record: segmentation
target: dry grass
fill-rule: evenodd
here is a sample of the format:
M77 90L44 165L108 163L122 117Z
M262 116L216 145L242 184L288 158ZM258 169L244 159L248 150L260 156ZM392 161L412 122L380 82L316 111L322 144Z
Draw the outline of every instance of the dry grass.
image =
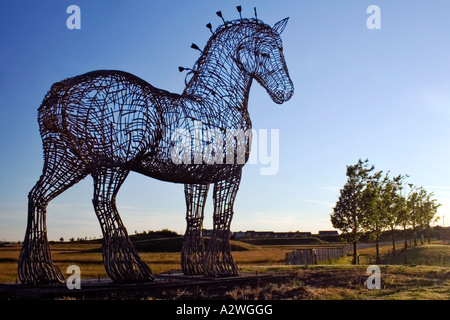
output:
M368 276L365 272L366 266L322 266L296 267L294 272L291 266L287 266L282 273L286 276L267 282L262 281L258 284L248 285L234 285L230 287L223 285L198 289L190 287L164 292L157 295L149 295L144 299L171 299L175 300L194 299L222 299L245 300L414 300L450 300L450 292L449 269L444 267L410 267L398 266L382 267L382 288L378 290L368 290L365 284Z
M80 266L83 278L103 278L108 277L104 268L100 248L100 244L52 244L51 247L53 261L64 273L68 266L74 264ZM285 258L285 253L290 251L286 249L272 248L263 249L256 247L256 250L244 251L234 251L233 255L239 267L244 267L248 265L263 265L284 264ZM149 265L155 274L175 270L181 270L180 260L180 252L167 252L145 253L140 253L141 259ZM18 278L17 267L20 250L19 244L10 246L0 247L0 283L4 283L15 282Z
M203 299L207 298L232 299L312 299L317 300L324 299L328 300L341 299L393 299L450 300L450 269L448 265L440 266L405 266L401 265L381 266L382 290L368 290L365 285L368 276L366 272L367 265L353 266L349 264L351 257L344 257L330 265L304 266L285 266L285 253L294 248L288 247L265 247L254 250L232 252L241 272L261 273L265 272L294 275L284 281L273 283L267 283L256 286L246 286L225 288L221 291L215 288L192 292L187 289L164 293L167 296L149 297L143 297L153 299L179 299L188 298ZM76 245L54 244L52 248L52 255L53 259L63 272L72 264L80 266L84 278L108 277L103 266L102 257L99 244L80 244ZM20 245L0 247L0 283L15 282L17 278L17 267ZM158 273L180 269L180 252L162 252L160 253L140 253L141 258L152 268L154 273ZM374 254L374 248L368 248L360 251L362 263L367 263ZM423 246L419 251L428 249L436 254L442 254L443 247ZM382 247L382 252L388 251L388 247Z
M225 297L240 300L276 300L281 299L334 300L450 300L450 282L449 278L450 272L449 268L424 266L420 267L402 266L385 266L381 268L382 289L378 290L368 290L365 284L368 277L365 271L367 266L305 266L296 268L296 277L292 280L282 283L273 283L254 288L250 287L237 287L227 292ZM291 269L286 267L284 271ZM259 272L264 270L260 267Z

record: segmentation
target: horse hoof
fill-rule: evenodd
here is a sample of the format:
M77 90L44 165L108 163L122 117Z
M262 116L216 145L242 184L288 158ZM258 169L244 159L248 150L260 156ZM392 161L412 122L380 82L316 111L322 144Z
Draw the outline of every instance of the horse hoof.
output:
M27 261L20 261L19 266L19 275L20 281L24 284L36 286L41 285L57 283L65 283L65 279L62 273L58 267L51 262L41 262L43 261L34 262L29 260Z

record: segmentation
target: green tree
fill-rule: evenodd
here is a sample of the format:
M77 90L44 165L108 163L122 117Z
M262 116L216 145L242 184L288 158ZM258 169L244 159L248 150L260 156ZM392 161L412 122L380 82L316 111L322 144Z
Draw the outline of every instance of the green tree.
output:
M420 233L420 240L421 244L424 244L424 238L425 230L427 230L428 236L428 240L430 243L430 235L431 223L439 217L435 217L437 210L440 205L436 199L431 199L434 195L433 193L429 193L422 187L416 186L409 184L411 190L410 191L408 196L407 205L409 216L410 223L412 227L414 244L416 246L418 245L417 238L417 231L421 232Z
M408 203L408 197L403 195L404 194L400 194L399 199L398 198L400 208L398 212L398 224L403 227L404 244L404 248L407 249L408 245L408 233L407 231L411 221L409 212Z
M419 187L418 194L418 200L417 198L418 203L416 213L416 223L420 233L420 242L422 246L424 243L424 231L426 223L425 222L427 213L426 212L426 204L425 204L427 196L427 192L423 187Z
M347 181L343 188L340 191L340 195L331 215L330 216L333 227L342 231L342 234L348 241L353 243L353 264L357 264L357 242L360 238L363 232L363 227L362 223L363 219L363 211L361 205L362 192L365 188L367 179L370 173L374 168L373 166L369 166L368 160L363 161L360 158L357 164L348 166L346 171Z
M410 190L410 191L407 198L407 206L409 223L412 227L414 246L417 246L417 233L416 229L418 222L419 218L419 214L418 209L420 205L420 201L418 187L412 184L409 184Z
M419 193L420 197L420 205L418 209L418 221L419 227L421 234L421 244L424 244L425 230L427 234L428 243L432 242L431 241L431 223L436 221L440 217L436 217L437 209L441 204L437 203L437 200L431 198L435 195L433 193L429 193L424 189L422 188Z
M360 203L363 212L362 219L362 224L365 231L369 233L369 239L376 242L376 263L380 263L379 246L379 239L386 225L386 220L383 200L381 194L383 183L381 179L382 172L380 171L366 178L368 179L365 187L361 194Z
M403 181L408 176L404 175L399 175L395 177L391 180L387 174L385 177L382 190L381 192L381 196L385 213L386 223L391 232L393 254L396 255L396 247L395 238L396 230L397 226L401 225L403 221L406 217L406 203L405 199L402 194L403 186Z
M331 215L331 220L333 227L342 231L342 234L346 240L353 243L353 264L357 264L357 242L362 234L362 229L361 222L362 216L357 203L357 190L355 186L348 183L346 183L340 191L340 196L338 201L333 209L333 213Z

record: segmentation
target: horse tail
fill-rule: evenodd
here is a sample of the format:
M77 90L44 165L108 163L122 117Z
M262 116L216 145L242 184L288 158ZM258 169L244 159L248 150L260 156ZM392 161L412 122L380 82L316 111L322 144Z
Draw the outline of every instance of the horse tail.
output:
M65 87L64 82L59 82L54 84L53 84L50 90L46 95L41 105L38 110L38 116L41 133L48 132L56 133L63 132L63 127L62 123L63 119L62 112L63 114L62 106L62 101L65 91Z

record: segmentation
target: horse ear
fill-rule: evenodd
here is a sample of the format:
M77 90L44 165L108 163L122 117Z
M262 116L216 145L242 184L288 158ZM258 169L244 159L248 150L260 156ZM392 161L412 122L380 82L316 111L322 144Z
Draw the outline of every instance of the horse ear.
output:
M279 21L276 23L275 24L272 29L275 31L279 34L281 34L285 28L289 19L289 17L288 17L284 19Z

